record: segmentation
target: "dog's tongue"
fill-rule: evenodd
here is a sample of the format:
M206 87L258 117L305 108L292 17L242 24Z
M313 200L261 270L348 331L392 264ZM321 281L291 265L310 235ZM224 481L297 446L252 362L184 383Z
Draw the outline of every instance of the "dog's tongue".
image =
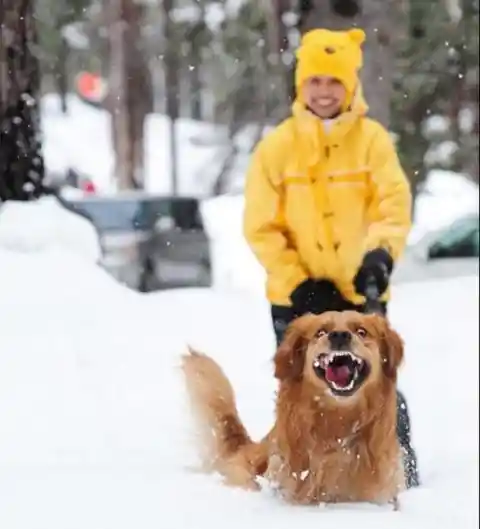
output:
M325 375L326 379L330 382L334 382L338 386L347 386L350 381L351 375L351 369L347 366L329 366L326 370Z

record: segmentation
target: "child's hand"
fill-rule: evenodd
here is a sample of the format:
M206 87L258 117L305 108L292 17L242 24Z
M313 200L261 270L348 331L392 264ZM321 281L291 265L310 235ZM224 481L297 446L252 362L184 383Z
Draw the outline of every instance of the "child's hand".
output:
M383 248L377 248L365 254L363 261L354 279L354 286L358 294L365 295L367 283L368 279L372 276L375 278L380 295L384 293L388 287L391 273L393 268L393 260L388 251Z
M321 313L330 310L337 310L337 306L341 301L341 295L334 283L328 280L322 279L308 279L296 287L290 296L296 316L300 316L307 313Z

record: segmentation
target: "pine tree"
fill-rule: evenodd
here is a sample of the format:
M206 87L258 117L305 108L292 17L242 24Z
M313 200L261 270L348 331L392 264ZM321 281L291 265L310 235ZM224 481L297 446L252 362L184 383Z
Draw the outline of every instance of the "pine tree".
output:
M398 147L403 164L410 177L414 195L418 193L431 168L439 167L459 171L478 179L478 8L475 12L472 0L463 0L456 2L459 10L456 14L447 10L447 3L429 0L419 3L411 0L409 32L397 60L395 74L392 129L398 134ZM446 142L451 142L457 149L453 156L442 162L428 155ZM439 116L449 120L444 130L428 134L427 125L431 116ZM473 119L473 125L469 131L460 125L466 110Z
M144 119L151 110L153 97L150 74L143 47L141 30L144 7L142 3L131 0L108 0L110 57L109 66L109 85L108 106L112 116L112 137L115 156L115 177L119 189L142 189L144 185Z

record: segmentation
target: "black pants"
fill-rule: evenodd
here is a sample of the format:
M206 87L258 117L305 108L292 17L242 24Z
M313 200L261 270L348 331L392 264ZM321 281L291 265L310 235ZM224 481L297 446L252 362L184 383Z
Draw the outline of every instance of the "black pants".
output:
M405 398L401 392L397 390L397 435L403 454L404 465L407 488L418 486L419 482L416 453L411 444L411 427L408 409ZM273 325L276 338L277 346L281 343L287 327L298 316L292 308L288 307L272 305L271 310ZM331 309L328 307L320 307L314 312L321 313L330 310L356 310L362 313L363 307L354 305L344 299L337 296L335 302L335 308ZM383 306L385 316L387 311L385 303Z

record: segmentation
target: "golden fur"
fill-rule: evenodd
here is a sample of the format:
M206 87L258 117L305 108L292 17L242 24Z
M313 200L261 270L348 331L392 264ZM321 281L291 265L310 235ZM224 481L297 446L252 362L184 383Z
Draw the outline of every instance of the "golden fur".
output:
M383 317L352 312L330 312L322 315L307 315L297 319L288 328L284 339L274 356L275 376L279 381L274 425L266 437L257 443L251 440L238 415L233 389L218 364L208 356L192 351L182 357L182 366L194 415L201 427L202 436L200 445L206 470L219 472L228 484L258 490L257 476L265 476L288 502L303 504L359 501L397 504L397 495L404 487L404 477L396 431L396 374L403 357L403 342ZM348 331L352 335L351 350L356 356L367 362L370 368L368 376L351 396L335 396L325 380L316 375L312 365L318 355L328 350L327 330Z

